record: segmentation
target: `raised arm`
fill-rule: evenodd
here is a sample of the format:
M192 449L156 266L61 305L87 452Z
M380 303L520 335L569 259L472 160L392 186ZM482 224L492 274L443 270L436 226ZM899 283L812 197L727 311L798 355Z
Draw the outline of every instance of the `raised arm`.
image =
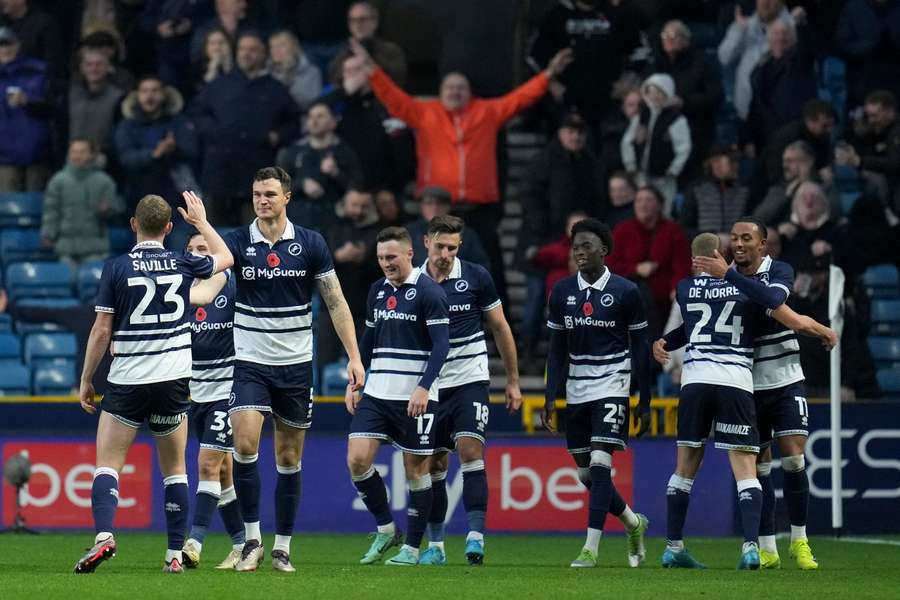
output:
M217 273L229 268L234 265L234 259L225 242L207 220L205 208L201 199L192 191L184 191L183 196L187 209L177 207L185 221L196 228L199 233L203 235L209 247L210 255L213 259L215 267L213 272Z

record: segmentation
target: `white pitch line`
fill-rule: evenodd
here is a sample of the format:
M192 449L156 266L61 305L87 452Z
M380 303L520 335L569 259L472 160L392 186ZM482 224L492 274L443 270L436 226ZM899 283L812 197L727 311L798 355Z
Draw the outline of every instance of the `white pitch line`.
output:
M844 542L868 544L881 545L900 546L900 540L889 540L874 538L846 537L842 537L840 538L836 538L836 541Z

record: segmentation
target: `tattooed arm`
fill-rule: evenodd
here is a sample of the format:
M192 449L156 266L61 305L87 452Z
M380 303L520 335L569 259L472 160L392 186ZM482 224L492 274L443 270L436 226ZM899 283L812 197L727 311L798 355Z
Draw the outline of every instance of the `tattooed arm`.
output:
M318 279L320 294L330 314L336 332L341 341L349 359L347 370L350 385L355 389L360 389L364 383L365 375L360 356L353 319L341 289L340 283L336 274L332 272Z

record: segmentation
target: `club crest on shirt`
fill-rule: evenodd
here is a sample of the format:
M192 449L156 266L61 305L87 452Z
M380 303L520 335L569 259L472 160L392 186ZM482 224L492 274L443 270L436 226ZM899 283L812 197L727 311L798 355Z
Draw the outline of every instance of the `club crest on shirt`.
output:
M608 307L612 305L614 301L614 297L610 294L606 293L601 297L600 302L603 307Z
M759 280L765 284L768 285L770 280L769 279L769 275L768 271L763 273L759 274Z
M301 254L302 250L301 244L296 242L288 245L288 253L293 256L297 256Z
M395 296L391 296L387 299L386 306L389 310L393 310L396 308L397 304L397 300Z
M227 297L224 295L220 295L218 296L217 296L214 302L214 306L219 309L224 308L227 304Z
M277 254L273 252L267 255L266 259L267 263L270 268L274 268L279 266L281 261Z
M459 292L465 292L469 287L469 283L465 280L458 280L455 284L454 286L456 291Z
M416 295L416 290L417 289L414 288L407 290L404 296L406 300L410 301L414 299Z

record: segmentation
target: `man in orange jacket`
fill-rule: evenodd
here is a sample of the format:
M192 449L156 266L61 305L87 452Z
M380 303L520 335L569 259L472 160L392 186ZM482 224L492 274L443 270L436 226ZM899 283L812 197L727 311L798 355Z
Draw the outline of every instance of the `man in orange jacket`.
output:
M402 120L416 132L417 166L417 191L429 186L439 186L450 191L455 213L462 217L484 242L491 265L490 270L501 297L505 299L505 279L497 229L504 212L499 200L496 154L497 134L508 120L538 100L547 92L550 81L559 75L573 59L571 49L563 49L556 54L545 70L504 96L491 99L473 98L468 80L462 73L450 72L442 80L438 100L415 100L398 87L382 69L377 66L363 47L351 39L351 49L363 65L375 95L392 115Z

